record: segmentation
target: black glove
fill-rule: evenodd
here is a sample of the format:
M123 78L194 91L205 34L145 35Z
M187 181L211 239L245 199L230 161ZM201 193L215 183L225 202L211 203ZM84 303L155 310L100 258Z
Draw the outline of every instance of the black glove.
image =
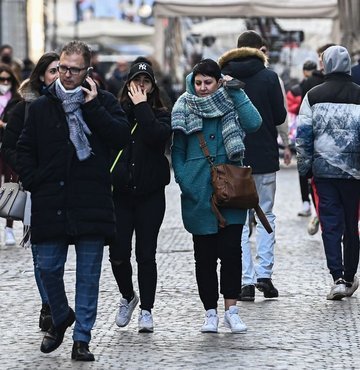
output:
M225 81L223 82L223 86L226 88L237 89L241 89L245 87L245 83L239 80L233 78L233 79L229 81Z

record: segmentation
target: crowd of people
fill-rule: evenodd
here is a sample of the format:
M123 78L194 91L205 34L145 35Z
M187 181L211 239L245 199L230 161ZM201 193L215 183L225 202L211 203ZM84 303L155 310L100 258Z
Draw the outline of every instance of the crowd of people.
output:
M238 38L237 47L223 54L218 61L203 59L194 66L185 80L187 90L177 98L172 96L153 59L141 57L129 64L120 59L108 80L102 73L88 45L80 41L70 41L58 52L46 52L24 76L13 59L11 45L0 46L0 122L1 142L0 173L6 181L21 181L31 200L31 210L24 214L24 239L31 248L36 282L41 299L39 326L45 333L39 349L44 353L54 352L62 343L66 330L74 324L71 358L76 361L95 361L89 345L96 317L104 246L109 245L109 261L119 292L119 307L115 315L116 325L124 329L131 320L135 309L139 303L138 328L140 333L154 332L153 311L157 282L156 256L158 237L166 208L165 187L170 183L170 167L167 152L170 141L173 172L181 193L181 206L184 228L192 235L197 287L205 313L200 332L217 333L219 324L218 303L220 293L224 300L224 325L234 334L246 332L247 326L240 316L237 301L254 302L256 288L268 299L281 295L272 278L275 261L275 215L273 211L276 189L276 174L280 167L278 135L282 135L284 146L284 164L292 161L287 132L295 143L303 208L298 215L304 217L311 217L310 193L316 215L309 223L308 232L315 234L320 226L328 269L334 282L326 299L337 300L351 296L360 285L356 275L359 260L360 148L360 106L359 65L352 68L349 52L342 45L328 44L318 50L319 62L307 61L303 64L304 80L286 92L278 75L269 67L266 42L256 31L245 31ZM212 191L210 165L221 163L251 167L261 207L273 230L269 234L250 209L220 209L228 223L221 225L210 203ZM64 272L69 245L74 245L76 253L76 281L74 310L68 300L64 284ZM16 245L11 221L7 219L5 230L5 245ZM134 242L137 269L137 290L133 282L132 251ZM249 240L255 220L256 247L254 257ZM220 278L217 271L218 259L221 263Z

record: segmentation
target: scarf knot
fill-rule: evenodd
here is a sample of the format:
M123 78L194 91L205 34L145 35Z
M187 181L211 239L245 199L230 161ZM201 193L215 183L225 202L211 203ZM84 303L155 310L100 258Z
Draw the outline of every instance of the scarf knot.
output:
M244 156L244 152L245 148L243 142L245 134L239 122L235 107L233 102L223 87L220 87L217 91L210 95L205 97L199 97L193 94L186 92L180 96L174 106L172 113L172 127L175 131L177 129L182 131L187 135L203 130L203 118L213 118L220 117L222 125L222 134L225 148L228 158L232 161L241 161Z
M69 127L70 139L74 146L76 151L76 154L79 160L82 161L90 157L91 153L91 148L90 144L86 135L91 135L91 132L84 120L82 115L82 111L80 107L85 101L83 91L81 90L71 93L67 93L59 86L60 82L58 79L55 85L57 97L61 100L64 111L66 115L66 119Z

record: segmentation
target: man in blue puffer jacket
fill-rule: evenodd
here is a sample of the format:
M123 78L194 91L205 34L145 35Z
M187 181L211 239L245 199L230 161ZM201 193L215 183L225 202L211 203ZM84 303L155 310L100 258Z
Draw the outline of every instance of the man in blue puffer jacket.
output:
M325 50L321 58L324 65L325 82L312 89L307 93L300 108L296 144L298 160L298 168L301 175L313 175L319 198L319 215L325 252L328 266L334 282L327 299L336 300L351 296L358 287L359 283L358 279L355 275L358 267L359 257L359 244L358 221L360 194L360 86L351 81L351 62L349 54L345 47L334 45ZM344 251L342 255L342 238Z

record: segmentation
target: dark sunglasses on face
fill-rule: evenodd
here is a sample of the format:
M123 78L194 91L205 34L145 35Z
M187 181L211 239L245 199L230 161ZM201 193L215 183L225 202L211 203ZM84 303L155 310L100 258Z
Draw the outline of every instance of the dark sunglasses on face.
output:
M59 64L57 67L57 69L61 74L65 74L69 71L71 75L79 75L81 71L88 69L88 67L81 68L75 67L69 67L62 65Z
M10 77L0 77L0 82L12 82L12 78Z

